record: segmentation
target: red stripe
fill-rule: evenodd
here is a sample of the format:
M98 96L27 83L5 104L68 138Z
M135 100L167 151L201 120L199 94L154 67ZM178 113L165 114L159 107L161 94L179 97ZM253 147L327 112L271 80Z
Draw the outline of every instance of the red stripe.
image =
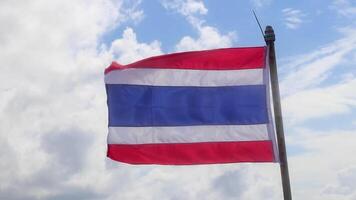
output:
M193 143L157 144L140 144L136 145L118 144L109 144L107 154L111 159L122 162L133 164L151 164L174 165L212 164L217 163L253 162L274 162L272 143L269 139L268 141L251 141L229 142L215 142Z
M169 54L153 57L138 61L134 63L126 65L121 65L115 62L114 62L105 70L105 74L109 73L110 71L123 69L128 68L150 68L173 69L190 69L213 70L229 70L248 69L263 68L265 61L265 47L250 47L248 48L230 48L210 50L200 51L196 51L177 53Z

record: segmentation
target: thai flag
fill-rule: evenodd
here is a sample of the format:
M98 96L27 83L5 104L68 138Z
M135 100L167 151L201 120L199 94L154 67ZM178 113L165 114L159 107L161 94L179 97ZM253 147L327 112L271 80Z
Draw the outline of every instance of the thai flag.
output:
M273 125L271 116L269 88L269 73L266 64L266 47L251 47L247 48L231 48L201 51L196 51L170 54L148 58L125 66L114 62L105 71L105 79L109 118L108 149L107 156L116 161L134 164L149 164L182 165L223 163L246 162L276 162L278 157Z

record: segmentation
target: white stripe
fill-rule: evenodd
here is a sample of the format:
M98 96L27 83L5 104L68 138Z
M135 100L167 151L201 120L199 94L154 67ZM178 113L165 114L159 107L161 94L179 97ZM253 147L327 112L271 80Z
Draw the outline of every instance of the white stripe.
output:
M260 124L256 125L229 125L207 126L190 126L168 127L109 127L108 144L138 144L161 143L184 143L207 142L230 141L246 141L269 140L267 125L265 124Z
M259 85L263 84L263 69L255 69L233 70L195 70L173 69L151 69L131 68L133 69L116 70L112 71L105 75L105 83L110 84L125 84L142 85L165 86L212 86L210 87L219 86L248 85Z
M278 145L276 139L276 133L274 125L274 121L272 113L271 99L271 95L270 93L271 91L270 77L269 55L269 48L267 48L266 65L266 69L264 75L264 80L267 84L268 82L266 89L267 99L266 97L267 104L267 108L269 121L268 125L269 137L269 139L270 137L273 145L273 150L274 154L275 162L279 162L279 156Z

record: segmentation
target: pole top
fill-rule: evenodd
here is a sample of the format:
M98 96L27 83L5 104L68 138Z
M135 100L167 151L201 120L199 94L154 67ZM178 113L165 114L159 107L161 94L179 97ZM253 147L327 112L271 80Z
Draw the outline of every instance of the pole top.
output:
M266 25L264 38L266 43L269 44L274 42L275 40L275 34L273 29L272 26L268 25L267 27Z

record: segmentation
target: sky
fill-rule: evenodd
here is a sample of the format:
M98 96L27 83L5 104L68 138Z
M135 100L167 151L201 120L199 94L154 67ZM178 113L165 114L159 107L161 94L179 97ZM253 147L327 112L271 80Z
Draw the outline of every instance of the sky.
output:
M276 47L289 167L293 198L297 200L356 200L356 65L356 2L351 0L312 0L288 1L266 0L224 1L176 0L48 0L19 1L1 0L0 5L0 155L0 199L33 199L66 200L91 199L154 200L159 199L176 200L215 199L268 200L282 199L281 183L278 164L236 164L185 166L135 166L112 161L106 157L107 117L106 97L103 70L114 60L122 64L155 55L182 51L245 46L262 46L264 42L251 10L255 10L263 26L272 25L276 34Z

